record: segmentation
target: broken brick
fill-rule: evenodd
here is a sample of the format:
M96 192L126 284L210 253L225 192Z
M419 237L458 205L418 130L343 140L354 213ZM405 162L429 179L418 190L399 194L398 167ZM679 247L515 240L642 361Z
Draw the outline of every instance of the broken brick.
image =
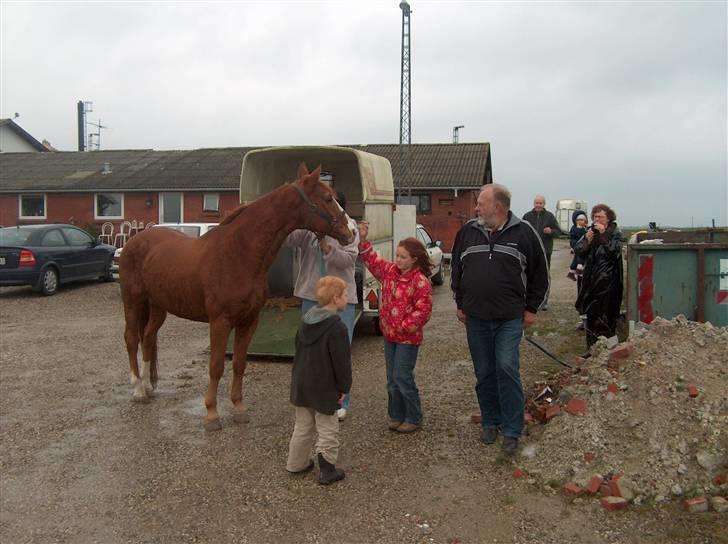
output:
M560 405L558 404L554 404L547 409L545 413L545 417L546 421L553 419L553 418L561 413Z
M613 368L608 367L607 369L608 371L612 376L615 380L618 379L619 379L619 373Z
M683 504L684 508L690 513L699 513L708 511L708 502L706 498L702 496L689 499L684 499Z
M513 477L517 479L527 478L527 473L518 467L513 473Z
M714 484L719 486L725 484L728 480L726 473L719 473L714 475L713 480Z
M607 391L615 395L618 393L618 386L614 383L610 383L607 387Z
M594 494L598 492L604 481L603 475L598 474L594 474L591 478L589 483L586 488L586 491L591 494Z
M696 398L699 394L698 390L696 386L691 384L687 386L687 391L690 398Z
M573 415L584 415L586 411L587 406L585 400L574 398L570 400L568 404L564 407L565 411Z
M544 408L540 406L539 405L532 413L533 418L537 421L543 424L546 420L546 412Z
M574 359L574 364L578 367L579 367L583 366L586 361L586 359L582 357L578 356L577 355Z
M599 491L600 494L605 497L609 496L613 496L611 490L608 485L604 484L600 486Z
M621 473L612 477L608 484L612 495L618 497L622 497L622 493L619 484L619 480L622 476Z
M584 489L578 485L572 482L569 482L562 486L562 490L567 493L572 494L578 497L584 492Z
M525 412L524 415L524 423L529 424L534 422L534 418L533 417L529 412Z
M470 419L471 423L476 424L480 424L481 422L481 415L479 414L472 414L470 417Z
M621 497L607 496L608 497L603 497L600 501L602 507L609 511L615 511L627 509L629 505L629 501Z
M594 459L595 455L594 452L584 452L583 457L585 462L590 462Z
M630 343L625 343L617 346L613 348L609 351L609 360L611 361L627 359L631 355L634 350L634 345Z

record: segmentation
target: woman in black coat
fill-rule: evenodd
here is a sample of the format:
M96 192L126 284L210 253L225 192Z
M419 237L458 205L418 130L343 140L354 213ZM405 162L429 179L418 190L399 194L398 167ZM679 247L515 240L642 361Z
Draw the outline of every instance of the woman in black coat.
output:
M611 337L616 334L616 326L620 311L623 289L622 235L616 224L616 213L606 204L597 204L591 211L592 225L574 247L575 254L585 259L583 282L575 305L580 314L587 316L586 327L586 340L588 351L599 336Z

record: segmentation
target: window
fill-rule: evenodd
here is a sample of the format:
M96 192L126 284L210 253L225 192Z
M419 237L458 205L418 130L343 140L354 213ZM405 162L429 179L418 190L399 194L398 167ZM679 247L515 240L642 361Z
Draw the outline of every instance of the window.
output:
M416 205L416 211L418 214L423 213L427 213L431 212L431 195L427 194L414 194L409 197L404 195L397 198L397 204L412 204Z
M46 219L46 195L42 194L21 194L19 198L19 217L22 219Z
M59 230L55 229L44 234L41 242L41 246L52 247L65 246L66 242Z
M182 221L183 213L183 198L182 193L160 193L159 201L160 203L160 223L179 223Z
M77 247L81 247L89 245L93 240L87 233L79 229L70 227L63 227L63 233L71 246Z
M417 238L421 241L426 248L432 247L433 243L432 239L427 231L422 227L417 227L416 232Z
M219 193L206 193L203 197L203 212L219 212Z
M94 211L96 219L123 219L124 215L123 198L123 193L97 193L95 196L95 209Z

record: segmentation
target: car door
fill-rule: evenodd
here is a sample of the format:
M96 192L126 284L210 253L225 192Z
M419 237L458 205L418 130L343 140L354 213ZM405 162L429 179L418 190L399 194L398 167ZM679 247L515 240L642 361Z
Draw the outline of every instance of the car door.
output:
M68 266L74 270L73 278L91 278L103 275L109 254L103 246L99 246L89 234L82 230L74 227L68 226L61 229L70 249L70 256Z
M79 271L77 267L73 266L73 251L59 228L55 228L44 231L39 239L38 244L39 248L36 252L36 256L42 268L46 263L51 262L58 266L61 281L66 281L75 278Z

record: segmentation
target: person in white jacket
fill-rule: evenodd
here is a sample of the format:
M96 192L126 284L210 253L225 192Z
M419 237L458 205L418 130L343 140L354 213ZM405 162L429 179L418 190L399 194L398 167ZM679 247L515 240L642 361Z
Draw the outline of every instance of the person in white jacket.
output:
M345 281L347 285L347 306L339 315L347 328L350 344L352 340L357 296L357 290L355 280L355 265L358 255L359 234L355 221L349 217L349 225L354 234L354 240L344 247L336 240L328 236L320 238L314 233L305 229L298 229L289 234L284 244L287 247L300 249L300 269L294 288L294 296L302 299L302 315L317 305L315 291L319 280L325 276L335 276ZM337 413L340 421L344 419L350 406L350 394L346 394ZM343 193L337 193L337 201L342 208L346 210L346 201Z

